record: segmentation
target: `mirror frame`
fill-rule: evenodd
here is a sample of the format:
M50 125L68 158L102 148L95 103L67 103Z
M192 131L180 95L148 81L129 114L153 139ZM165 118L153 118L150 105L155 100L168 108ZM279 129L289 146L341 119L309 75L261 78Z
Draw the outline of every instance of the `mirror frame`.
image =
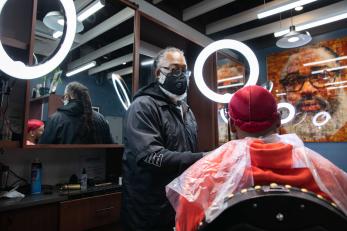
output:
M30 80L26 80L25 106L24 114L23 129L23 137L21 145L23 149L75 149L108 149L110 148L115 149L123 149L125 144L46 144L26 145L27 127L27 122L29 118L30 102L31 93L30 88ZM133 54L133 59L132 92L132 96L136 92L138 88L139 78L139 60L140 38L139 40L140 32L140 13L138 10L138 6L126 0L119 0L119 2L130 8L134 10L134 24L133 29L134 33ZM36 23L36 7L33 11L32 26L31 39L29 47L30 54L29 61L29 65L33 65L33 52L35 40L35 35L34 30Z

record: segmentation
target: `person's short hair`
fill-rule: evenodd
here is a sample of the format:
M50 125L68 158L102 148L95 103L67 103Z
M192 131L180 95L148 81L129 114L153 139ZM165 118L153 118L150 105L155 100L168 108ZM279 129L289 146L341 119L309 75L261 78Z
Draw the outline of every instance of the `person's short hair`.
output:
M251 133L256 133L264 131L272 126L280 118L277 109L277 104L275 99L271 93L267 90L262 87L255 85L241 88L234 94L228 105L229 109L229 115L231 123L232 123L238 127L243 131Z
M165 54L169 52L178 52L184 56L184 52L181 50L177 48L173 47L167 47L159 52L155 58L152 67L152 73L155 77L155 73L158 67L161 63L164 58L165 58Z

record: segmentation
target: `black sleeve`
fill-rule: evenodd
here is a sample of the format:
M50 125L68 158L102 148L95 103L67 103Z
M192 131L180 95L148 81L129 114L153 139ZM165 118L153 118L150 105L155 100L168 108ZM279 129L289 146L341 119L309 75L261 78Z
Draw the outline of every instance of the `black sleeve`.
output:
M183 152L178 152L173 150L169 150L164 147L164 143L161 131L161 123L158 110L155 104L150 99L142 97L144 100L136 100L129 108L125 124L125 137L127 144L127 146L135 156L137 164L144 166L157 171L167 171L171 172L174 171L180 173L202 157L202 153L193 153L189 151Z
M58 131L58 127L60 123L59 120L58 116L57 114L53 114L48 120L45 124L44 131L38 142L40 144L53 144L57 143L57 139L56 139Z

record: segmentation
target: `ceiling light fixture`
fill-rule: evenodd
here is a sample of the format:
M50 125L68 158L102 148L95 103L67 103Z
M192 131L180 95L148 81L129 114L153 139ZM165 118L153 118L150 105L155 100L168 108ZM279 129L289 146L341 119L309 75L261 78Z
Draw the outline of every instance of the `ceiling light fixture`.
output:
M331 62L333 62L341 60L347 59L347 56L343 56L335 58L331 59L329 59L313 62L303 64L303 66L310 66L320 64Z
M1 59L0 66L0 70L1 70L10 76L22 79L33 79L44 76L49 73L57 67L63 61L70 50L74 40L76 28L76 12L74 4L72 0L60 0L64 10L67 19L66 30L64 38L61 42L55 53L52 58L51 58L42 64L34 66L26 66L23 62L17 61L12 60L8 55L4 49L0 39L0 55ZM6 2L8 0L2 0L0 3L0 16Z
M222 86L218 86L217 89L222 89L235 87L239 86L243 86L245 84L243 83L237 83L235 84L226 85Z
M309 32L306 31L305 33L300 33L295 30L295 26L290 26L290 32L281 37L276 43L276 47L277 46L281 48L292 48L301 46L305 45L311 41L312 39L312 38L309 33Z
M77 20L81 22L83 21L92 15L105 6L105 1L103 0L99 0L94 2L81 11L78 15Z
M303 6L298 6L294 8L296 10L294 11L299 11L303 10Z
M93 62L90 62L70 71L66 73L66 76L69 77L81 72L89 69L95 66L96 66L96 62L95 61L91 61Z
M296 26L296 31L301 31L309 29L315 27L327 24L333 22L341 20L347 18L347 12L345 13L333 16L323 19L315 21L310 22L305 24L299 25ZM289 32L288 28L287 30L283 30L278 32L275 32L274 35L275 37L279 37L288 33Z
M285 3L281 5L276 5L272 8L266 10L257 14L258 19L260 19L276 14L289 10L293 9L299 6L302 6L316 1L318 0L302 0L296 1L288 0L283 2Z
M205 62L210 55L218 50L225 49L230 49L235 50L242 54L246 58L248 65L250 69L249 76L248 80L244 86L256 85L259 75L259 64L257 58L252 50L248 46L241 42L235 40L229 39L224 39L222 40L216 41L210 44L203 49L198 56L195 62L194 69L194 74L195 82L197 86L201 93L211 100L215 102L224 103L229 103L230 99L232 98L233 94L227 93L223 94L219 94L211 90L206 84L203 77L203 67Z
M153 58L152 60L149 60L141 62L141 66L145 66L152 65L154 62Z
M43 19L43 21L44 25L53 30L62 32L64 29L65 22L64 21L64 16L58 11L50 11L52 12L48 12ZM78 33L81 32L84 28L83 24L82 23L78 21L76 24L76 31L74 32Z
M52 36L54 36L52 37L56 39L60 38L63 34L63 32L61 31L55 31Z
M227 78L225 78L217 80L218 83L230 81L232 80L243 79L243 75L238 75L240 76L236 76Z
M315 71L312 71L311 74L318 74L326 72L336 71L337 70L346 69L347 67L347 65L344 66L336 67L324 69Z

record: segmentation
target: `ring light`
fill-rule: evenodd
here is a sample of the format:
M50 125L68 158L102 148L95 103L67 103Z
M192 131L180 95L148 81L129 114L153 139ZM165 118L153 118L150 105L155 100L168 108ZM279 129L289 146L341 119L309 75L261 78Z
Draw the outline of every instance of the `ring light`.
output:
M324 125L331 119L331 115L327 112L323 111L318 113L312 118L312 122L315 126L320 127ZM325 118L325 120L321 122L319 122L317 121L319 116L324 116Z
M23 62L19 61L15 61L10 58L4 49L0 39L0 58L1 56L0 69L10 76L17 78L24 79L32 79L36 78L41 77L49 73L57 67L65 58L70 50L73 43L76 31L76 12L74 4L72 0L60 0L65 12L66 22L66 30L65 35L61 44L54 56L50 59L42 64L34 66L26 66ZM8 0L0 0L0 15L5 4Z
M277 107L278 111L280 108L287 108L289 110L289 114L286 118L282 119L281 118L281 123L282 125L287 123L291 121L293 118L294 120L295 114L295 110L294 106L288 103L278 103Z
M131 103L125 88L123 85L124 84L124 80L119 76L121 75L116 74L112 74L112 82L117 94L120 101L125 109L126 110L128 109ZM119 88L121 89L121 93L119 89ZM123 95L124 97L121 96ZM119 87L117 86L121 86Z
M219 109L220 115L223 121L227 124L228 124L228 120L225 114L226 113L224 108L220 108L222 109Z
M257 59L255 55L251 49L243 43L235 40L225 39L214 42L210 44L202 50L197 59L194 66L194 76L197 86L201 93L211 100L220 103L229 103L230 99L232 98L233 94L227 93L222 95L215 92L210 89L206 84L203 77L203 66L205 62L210 55L218 50L223 49L230 49L235 50L241 53L246 59L249 65L250 69L250 74L248 80L244 86L255 85L257 82L259 74L259 64Z

